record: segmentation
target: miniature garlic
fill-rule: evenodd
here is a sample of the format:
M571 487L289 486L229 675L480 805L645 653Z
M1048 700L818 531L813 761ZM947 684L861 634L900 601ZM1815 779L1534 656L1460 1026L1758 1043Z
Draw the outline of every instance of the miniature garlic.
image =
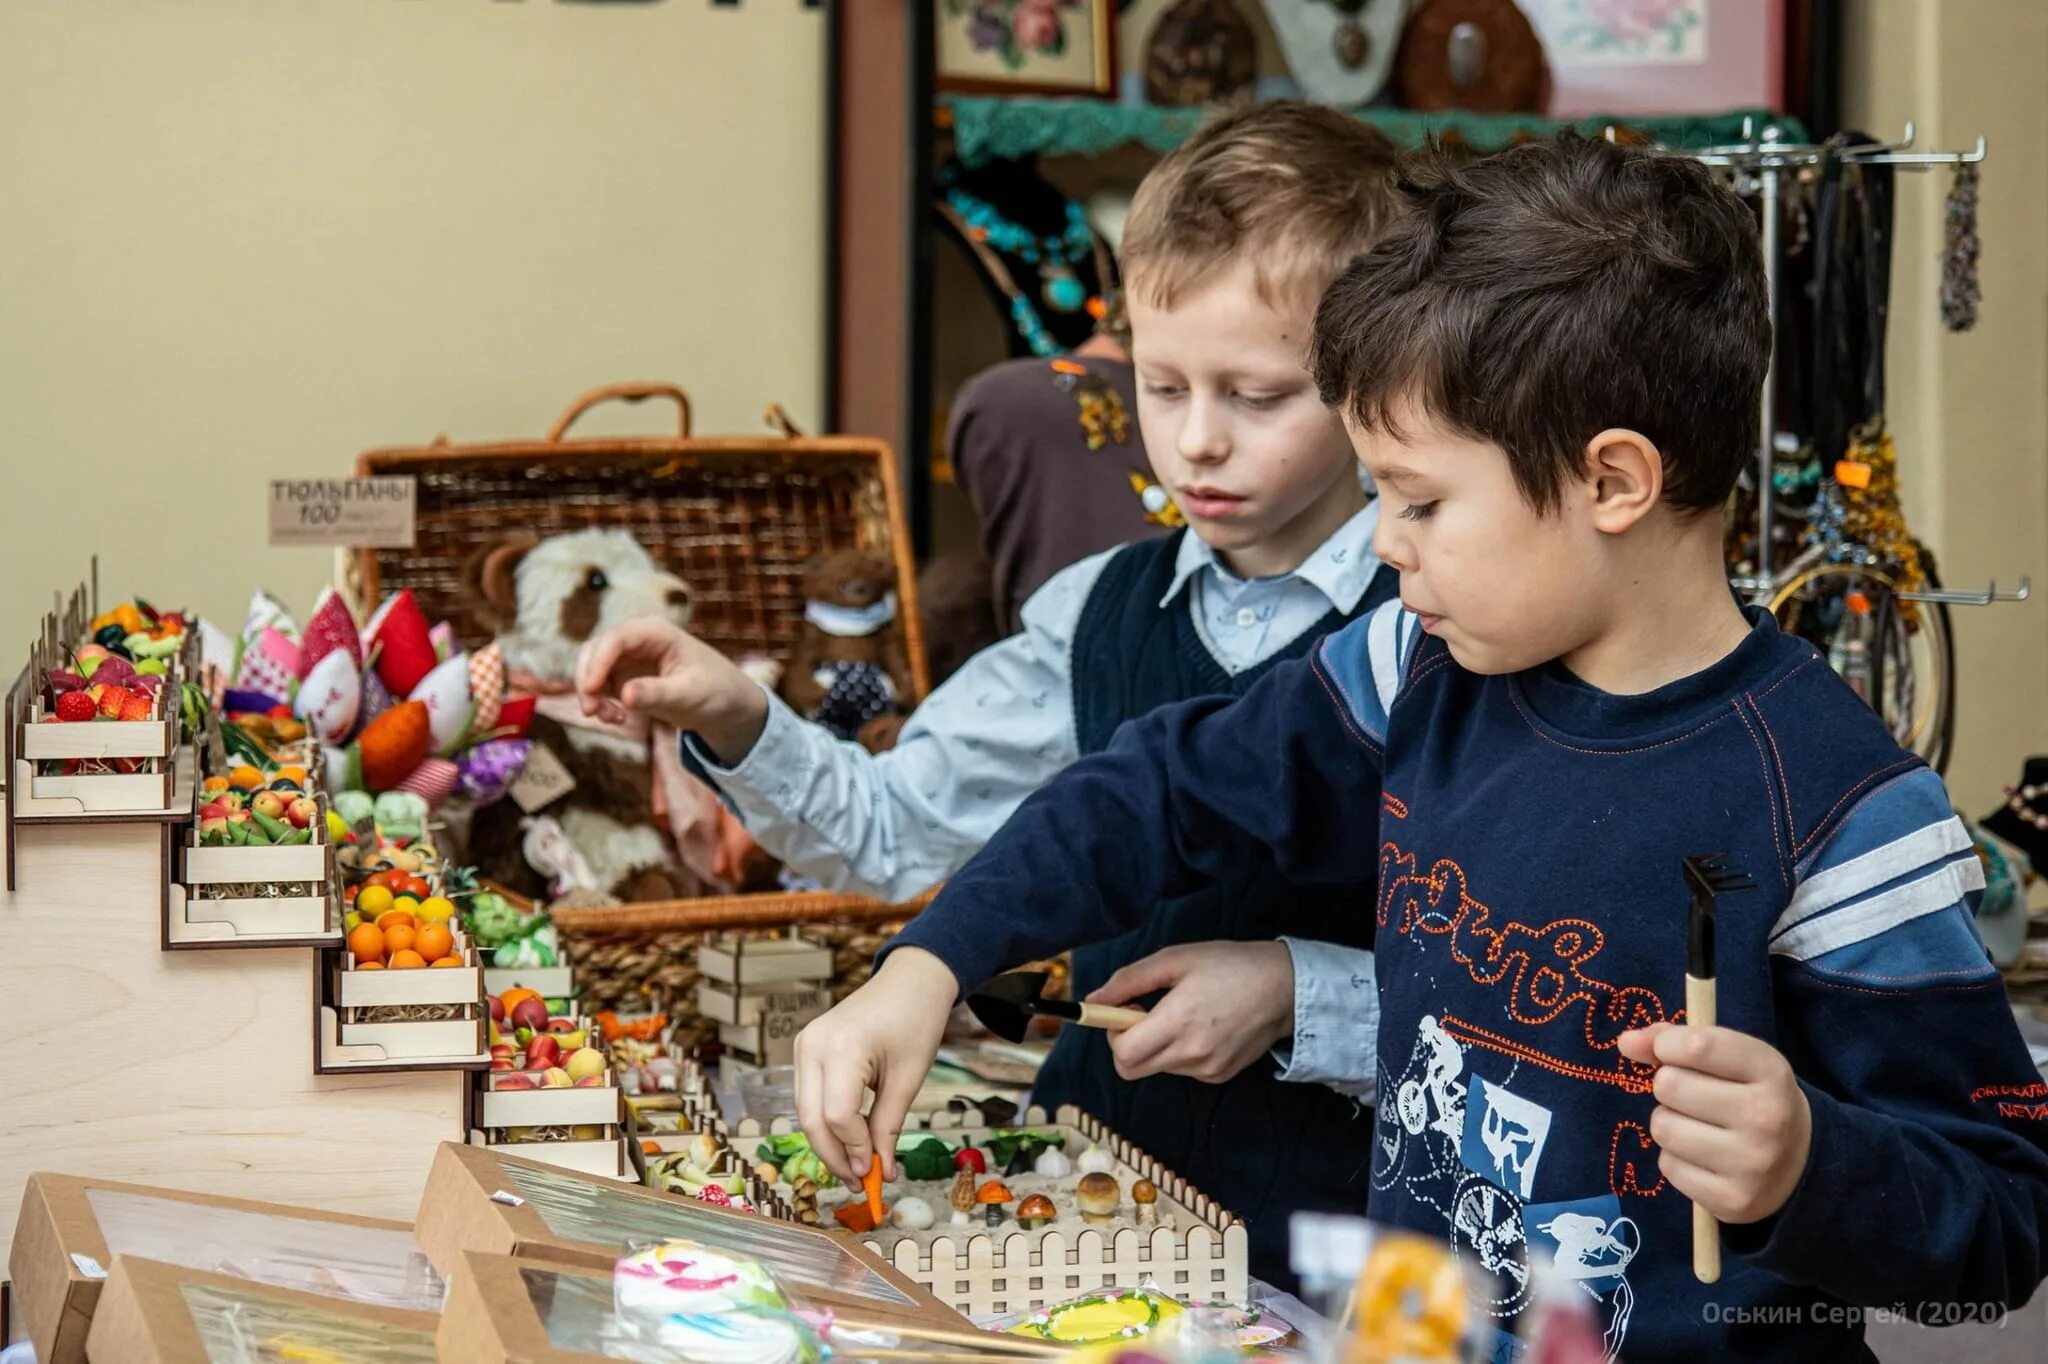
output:
M1034 1165L1034 1172L1040 1176L1056 1179L1062 1179L1073 1172L1073 1163L1059 1147L1047 1147L1038 1157Z
M890 1213L890 1221L899 1228L910 1231L919 1231L927 1229L934 1225L936 1218L933 1210L927 1201L919 1197L909 1196L898 1200Z
M1081 1174L1114 1174L1117 1167L1114 1158L1097 1144L1091 1143L1074 1162L1074 1169Z

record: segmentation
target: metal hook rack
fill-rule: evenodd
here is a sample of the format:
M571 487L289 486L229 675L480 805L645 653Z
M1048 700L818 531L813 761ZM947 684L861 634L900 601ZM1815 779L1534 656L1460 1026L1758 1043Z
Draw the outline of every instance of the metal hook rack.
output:
M1896 595L1900 600L1958 605L1988 605L1997 602L2017 602L2029 599L2031 592L2030 576L2023 575L2016 590L2001 591L1993 578L1982 592L1946 589L1911 592L1899 591Z
M1898 140L1840 147L1785 141L1780 127L1744 118L1740 142L1693 150L1688 154L1707 165L1735 171L1737 193L1759 197L1766 286L1772 318L1777 318L1782 294L1779 261L1784 176L1833 156L1863 164L1883 164L1913 171L1980 163L1987 157L1987 140L1980 135L1968 151L1914 151L1918 129L1909 119ZM1739 589L1769 597L1782 579L1772 563L1775 510L1774 466L1779 438L1774 418L1778 371L1777 349L1774 345L1766 376L1760 411L1756 466L1758 506L1758 550L1754 573L1733 583ZM2022 576L2018 590L2000 591L1994 579L1983 591L1945 590L1900 595L1905 599L1954 605L1984 605L2027 600L2031 591L2030 579Z

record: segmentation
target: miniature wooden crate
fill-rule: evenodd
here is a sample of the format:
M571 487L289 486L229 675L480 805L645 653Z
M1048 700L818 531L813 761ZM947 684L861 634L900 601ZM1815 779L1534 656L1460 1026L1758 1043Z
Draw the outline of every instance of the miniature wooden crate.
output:
M759 1024L767 1011L779 1005L791 1012L816 1004L820 1013L831 1007L832 997L829 982L791 982L760 988L736 988L720 982L699 981L696 1000L698 1012L706 1018L731 1027L750 1028Z
M829 983L834 973L834 954L830 948L796 934L783 938L747 937L725 934L707 940L698 950L698 968L702 978L745 989L794 983Z
M485 1069L489 1063L481 967L474 948L457 931L456 944L467 964L461 968L360 971L346 950L320 954L333 962L316 962L315 975L321 1002L315 1012L315 1071L321 1073L393 1069ZM390 1019L387 1011L415 1010L453 1011L452 1016L415 1019Z
M85 634L97 600L82 583L58 612L46 613L29 652L28 663L8 695L4 728L9 826L22 820L148 815L169 811L178 793L181 695L179 660L170 660L167 673L152 702L152 717L144 721L51 722L41 701L46 675ZM145 765L134 773L38 774L38 763L131 760Z
M311 843L293 846L201 847L196 826L186 828L179 846L179 870L168 900L164 940L169 948L265 947L298 945L331 946L341 942L340 924L334 912L334 858L326 827L327 799L316 795L320 808ZM201 888L222 885L256 888L257 895L202 899ZM260 893L286 887L315 887L312 894Z
M617 1181L638 1183L638 1174L630 1161L625 1142L614 1127L604 1138L583 1140L494 1142L480 1129L470 1129L468 1143L500 1154L509 1155L571 1171Z
M1098 1289L1131 1289L1149 1278L1175 1297L1196 1302L1243 1302L1248 1299L1247 1234L1244 1224L1101 1123L1071 1107L1062 1107L1049 1123L1042 1108L1023 1113L1018 1127L1060 1127L1102 1147L1123 1167L1120 1184L1148 1178L1158 1189L1162 1219L1171 1215L1179 1225L1092 1227L1072 1233L1048 1227L1026 1232L1012 1221L997 1229L958 1228L958 1236L943 1234L921 1247L913 1235L884 1229L858 1239L909 1278L969 1317L1030 1311ZM930 1114L929 1128L976 1135L979 1129L959 1126L960 1113Z
M499 995L513 988L531 989L546 999L574 999L578 993L572 966L566 961L566 953L563 963L553 967L496 967L486 963L483 968L484 989L488 995Z

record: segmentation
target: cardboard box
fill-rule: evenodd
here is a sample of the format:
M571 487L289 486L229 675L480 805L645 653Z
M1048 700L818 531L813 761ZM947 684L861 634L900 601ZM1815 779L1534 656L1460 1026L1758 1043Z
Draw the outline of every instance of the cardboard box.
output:
M404 1223L73 1176L38 1172L28 1179L8 1267L14 1285L13 1302L41 1364L84 1364L88 1329L115 1257L152 1258L270 1283L415 1310L432 1310L440 1303L445 1286Z
M505 1155L503 1149L443 1143L432 1166L415 1228L420 1245L445 1275L455 1272L465 1251L514 1256L608 1271L631 1246L675 1238L690 1239L760 1260L800 1304L869 1320L958 1329L964 1319L864 1247L827 1233Z
M439 1315L354 1303L122 1254L116 1257L93 1316L85 1347L90 1358L129 1364L206 1364L237 1357L236 1342L253 1336L296 1358L373 1359L383 1364L436 1364Z

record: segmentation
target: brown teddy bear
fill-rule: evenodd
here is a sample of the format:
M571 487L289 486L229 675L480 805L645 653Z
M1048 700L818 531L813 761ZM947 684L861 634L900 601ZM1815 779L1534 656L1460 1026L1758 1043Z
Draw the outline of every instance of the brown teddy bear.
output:
M913 682L894 593L895 573L888 560L848 548L818 557L807 568L803 582L806 599L805 623L784 668L779 694L798 714L815 721L842 738L858 739L875 752L892 745L901 726L900 711L913 700Z

